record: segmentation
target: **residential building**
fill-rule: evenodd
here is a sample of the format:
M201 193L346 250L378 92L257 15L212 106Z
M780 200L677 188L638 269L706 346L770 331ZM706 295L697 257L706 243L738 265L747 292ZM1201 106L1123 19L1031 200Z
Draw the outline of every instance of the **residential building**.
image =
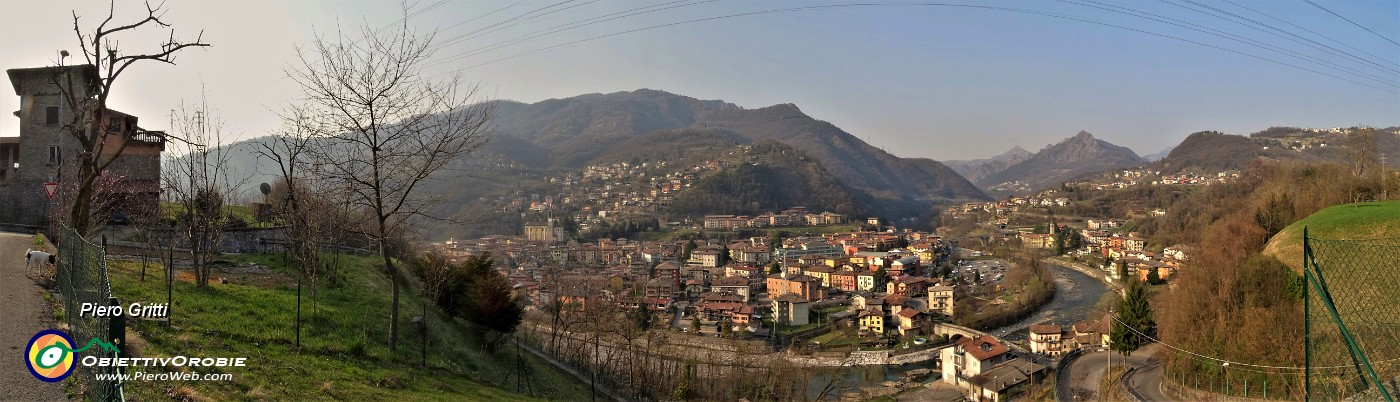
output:
M944 382L967 388L967 379L980 374L995 365L1014 358L1009 352L1009 348L990 335L984 335L976 337L964 337L957 340L953 346L946 348L941 351L942 378Z
M773 309L775 316L774 318L778 324L793 326L807 325L809 323L810 305L809 301L795 294L787 294L773 298Z
M751 291L749 279L738 277L728 277L724 278L719 278L711 280L711 291L718 293L726 293L738 295L742 297L743 302L747 303L750 297Z
M841 248L832 245L821 240L810 240L802 243L795 247L785 247L774 250L773 259L795 259L805 256L834 257L843 255Z
M72 82L82 84L73 89L78 97L93 96L85 90L98 79L93 65L29 68L7 70L8 77L19 100L20 109L13 113L19 120L19 137L0 138L0 206L0 223L39 226L46 224L53 200L47 195L45 183L58 183L61 197L73 188L81 162L79 157L84 151L76 138L64 129L82 111L75 111L64 100L63 89L55 82ZM117 157L102 173L102 177L111 179L97 189L93 211L101 219L125 220L157 210L160 192L161 162L166 136L164 132L146 130L138 125L138 117L107 108L101 114L104 120L95 124L105 143L101 151L103 157Z
M927 291L930 279L919 276L905 276L894 279L886 284L886 292L888 293L909 296L921 295Z
M994 366L980 374L968 378L968 392L967 397L972 400L995 402L1003 401L1018 392L1019 388L1035 383L1039 383L1045 378L1048 368L1045 366L1021 359L1013 359Z
M688 263L694 265L698 265L704 267L721 267L724 263L724 253L719 247L708 246L698 248L692 251Z
M953 286L939 285L928 288L929 296L928 300L930 312L936 312L950 318L954 316L954 290Z
M884 312L877 308L870 308L861 312L858 318L859 332L864 335L873 336L883 335L885 330L885 316Z
M825 298L826 293L819 279L804 275L795 275L775 274L770 276L766 279L767 290L770 297L777 297L789 294L794 294L808 301L817 301Z
M835 270L829 266L821 265L810 267L804 270L804 274L819 279L821 282L821 286L829 288L831 287L831 276Z
M761 247L746 247L735 250L730 250L736 262L758 264L764 264L772 260L771 254L767 248Z
M1030 348L1032 353L1039 353L1054 357L1062 354L1069 348L1063 347L1062 342L1064 332L1061 326L1050 324L1036 324L1029 327L1029 338Z
M830 275L831 288L846 292L853 292L857 290L857 275L855 272L848 270L841 270Z
M1053 248L1055 239L1054 235L1048 234L1041 234L1023 233L1019 235L1022 242L1022 248Z
M926 315L919 311L913 308L903 308L895 316L898 321L898 329L901 336L920 335Z
M872 272L860 272L856 274L856 291L874 291L876 283L876 275Z

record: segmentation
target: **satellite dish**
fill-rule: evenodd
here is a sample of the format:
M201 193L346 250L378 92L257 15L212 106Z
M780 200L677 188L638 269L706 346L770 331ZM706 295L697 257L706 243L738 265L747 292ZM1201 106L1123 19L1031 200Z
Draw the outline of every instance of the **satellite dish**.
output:
M271 185L267 183L263 183L260 185L260 189L261 193L265 195L265 196L270 194L271 190Z

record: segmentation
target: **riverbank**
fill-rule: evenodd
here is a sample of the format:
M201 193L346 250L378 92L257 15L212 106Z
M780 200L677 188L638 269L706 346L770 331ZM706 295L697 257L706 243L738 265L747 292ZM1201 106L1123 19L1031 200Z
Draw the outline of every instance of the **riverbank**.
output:
M1029 326L1033 324L1046 323L1069 324L1089 319L1091 314L1095 313L1094 307L1108 290L1108 285L1082 271L1063 266L1057 260L1047 264L1056 286L1055 298L1038 309L1035 313L1017 322L988 331L992 335L1014 343L1027 341Z
M1117 281L1112 280L1108 273L1084 264L1065 259L1062 257L1047 257L1042 260L1046 264L1074 270L1084 274L1099 281L1116 292L1121 294L1123 290L1122 284Z

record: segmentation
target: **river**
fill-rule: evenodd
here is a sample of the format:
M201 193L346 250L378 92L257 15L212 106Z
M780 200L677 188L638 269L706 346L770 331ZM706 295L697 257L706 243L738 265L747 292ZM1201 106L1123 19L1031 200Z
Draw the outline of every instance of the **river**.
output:
M1040 323L1052 323L1060 325L1067 325L1089 319L1094 306L1107 290L1106 285L1098 280L1078 271L1055 264L1048 264L1056 285L1056 294L1050 302L1043 306L1033 315L1016 323L1001 327L987 332L999 338L1014 342L1027 342L1029 326Z
M1050 302L1043 306L1033 315L1020 321L988 332L1001 339L1016 342L1025 342L1028 338L1029 325L1047 322L1065 325L1089 319L1094 306L1107 290L1107 286L1098 280L1078 271L1058 265L1050 264L1050 270L1056 285L1056 294ZM867 366L841 368L837 388L842 392L850 391L866 386L876 386L885 381L894 381L900 379L906 371L922 368L935 368L937 363L931 360L923 363L900 366ZM807 386L811 397L815 397L830 376L820 375Z

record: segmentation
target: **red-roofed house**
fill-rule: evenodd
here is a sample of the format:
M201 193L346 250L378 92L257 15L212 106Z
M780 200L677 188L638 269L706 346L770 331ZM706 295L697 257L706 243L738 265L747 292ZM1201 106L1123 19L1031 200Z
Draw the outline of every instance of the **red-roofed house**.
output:
M960 339L951 347L946 348L941 351L942 377L944 382L964 387L968 386L967 379L975 376L997 364L1014 358L1009 352L1009 348L990 335L984 335L977 337L965 337Z
M922 321L924 321L925 314L913 308L904 308L896 315L899 325L899 331L901 336L918 335L922 329Z
M1059 356L1068 349L1062 344L1065 338L1063 329L1060 325L1046 324L1037 324L1029 326L1029 340L1031 352L1045 354L1051 356Z

